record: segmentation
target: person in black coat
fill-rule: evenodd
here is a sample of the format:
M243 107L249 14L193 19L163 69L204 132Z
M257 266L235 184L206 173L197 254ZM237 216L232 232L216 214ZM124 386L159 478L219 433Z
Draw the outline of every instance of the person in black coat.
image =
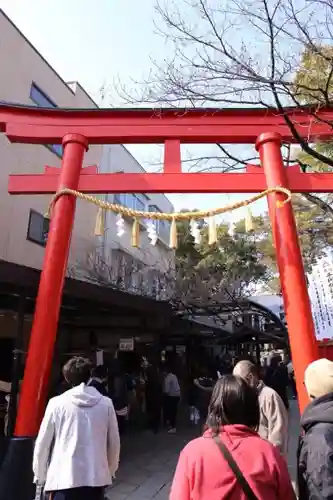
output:
M309 365L305 373L305 386L312 401L305 410L301 418L301 434L298 452L298 487L300 500L333 500L333 362L326 359L319 359Z
M88 381L88 385L93 387L97 389L103 396L105 396L109 397L109 395L107 389L108 374L106 368L102 365L98 366L96 366L92 371L92 376L89 382Z
M109 391L111 399L112 399L117 416L118 421L119 431L121 435L125 432L127 426L129 406L128 408L128 398L127 381L128 379L121 363L118 359L113 366L109 373Z
M160 373L158 365L149 365L146 371L146 383L145 387L146 409L148 421L148 426L156 435L160 430L163 401L163 390L162 377Z
M289 380L288 373L286 366L282 362L281 355L274 355L271 360L268 368L267 368L264 380L264 383L271 388L276 391L284 403L288 411L289 408L288 393Z

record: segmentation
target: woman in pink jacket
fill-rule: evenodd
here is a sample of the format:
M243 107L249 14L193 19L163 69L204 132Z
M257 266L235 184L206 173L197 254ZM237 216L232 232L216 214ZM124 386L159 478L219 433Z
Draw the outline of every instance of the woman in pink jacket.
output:
M232 375L228 375L221 378L215 386L209 408L207 423L207 429L203 436L190 442L181 453L171 489L170 500L290 500L296 500L285 461L276 448L267 441L260 438L256 431L259 425L259 410L258 397L256 391L240 378Z

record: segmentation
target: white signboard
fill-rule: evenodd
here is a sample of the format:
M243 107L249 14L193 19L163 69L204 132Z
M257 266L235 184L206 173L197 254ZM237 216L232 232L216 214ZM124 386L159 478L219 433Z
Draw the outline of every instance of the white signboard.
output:
M104 363L104 355L103 350L98 350L96 353L96 366L102 366Z
M119 340L119 351L134 351L134 338L124 338Z

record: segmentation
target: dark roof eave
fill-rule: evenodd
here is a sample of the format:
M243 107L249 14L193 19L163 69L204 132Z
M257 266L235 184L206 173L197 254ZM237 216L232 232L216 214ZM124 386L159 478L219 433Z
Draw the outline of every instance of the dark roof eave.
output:
M149 312L153 314L166 314L171 315L172 308L169 303L161 301L157 301L152 298L137 295L124 291L117 290L83 281L66 278L64 288L64 295L73 298L85 300L90 300L109 307L120 306L135 310L142 310L142 312ZM6 261L0 259L0 284L7 284L17 288L19 293L24 293L24 290L29 293L35 296L37 292L40 278L40 271L29 267Z

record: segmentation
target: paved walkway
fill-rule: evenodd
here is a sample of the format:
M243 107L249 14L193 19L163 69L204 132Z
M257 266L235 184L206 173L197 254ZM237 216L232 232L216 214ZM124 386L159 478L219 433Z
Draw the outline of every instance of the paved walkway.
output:
M187 429L183 429L176 435L170 435L165 432L155 435L148 431L135 435L127 436L123 443L122 448L121 465L114 486L109 490L108 497L111 500L167 500L171 482L180 452L187 442L194 437L193 431Z
M290 475L293 481L294 486L297 476L297 450L300 430L299 425L299 421L300 417L297 402L294 400L290 402L290 406L289 419L290 417L289 426L289 432L288 455L288 466Z
M172 479L180 451L189 440L195 437L193 430L183 429L176 435L169 435L163 432L156 436L147 431L136 435L134 434L125 437L122 446L121 464L115 484L109 490L107 498L111 500L167 500ZM289 458L289 468L292 479L296 478L296 453L299 430L299 416L296 402L292 400L290 413Z

